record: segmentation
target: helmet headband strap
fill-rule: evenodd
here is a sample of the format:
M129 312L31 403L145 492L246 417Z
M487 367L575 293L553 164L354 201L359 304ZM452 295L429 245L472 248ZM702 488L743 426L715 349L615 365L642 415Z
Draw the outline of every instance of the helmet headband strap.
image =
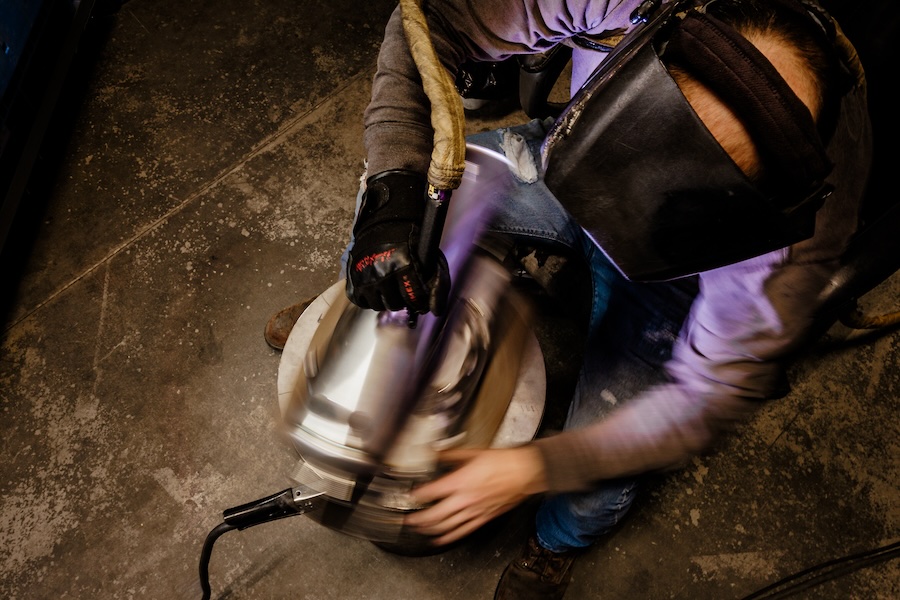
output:
M751 43L730 26L707 14L691 11L675 29L664 52L709 87L738 114L758 148L767 167L777 171L780 183L798 191L808 190L822 181L832 169L816 126L809 111L763 54Z

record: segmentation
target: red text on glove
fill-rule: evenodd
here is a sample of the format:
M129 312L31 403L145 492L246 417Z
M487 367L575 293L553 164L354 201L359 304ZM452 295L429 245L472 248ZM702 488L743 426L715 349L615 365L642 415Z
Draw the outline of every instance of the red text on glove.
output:
M386 251L377 253L363 257L355 265L355 269L359 272L379 262L387 262L396 249L391 249Z
M417 300L417 296L411 281L410 281L409 277L405 276L402 279L402 284L405 292L410 301L414 302Z

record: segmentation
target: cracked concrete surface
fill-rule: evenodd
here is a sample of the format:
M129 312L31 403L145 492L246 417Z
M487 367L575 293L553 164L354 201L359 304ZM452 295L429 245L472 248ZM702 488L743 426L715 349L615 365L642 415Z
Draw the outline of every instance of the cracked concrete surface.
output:
M6 317L0 353L0 396L4 418L0 491L0 596L7 598L199 598L195 574L202 541L228 508L289 486L294 453L277 435L276 353L263 342L262 329L270 314L333 283L349 228L364 155L361 123L382 28L394 2L337 0L299 5L278 0L192 2L133 0L124 6L91 68L62 160L37 217L37 235L18 255L25 264ZM578 560L568 598L737 599L792 573L834 558L895 542L900 538L899 333L865 337L836 325L792 371L793 391L686 469L655 480L619 532ZM210 566L213 598L453 599L490 598L499 575L527 536L532 505L525 505L454 548L430 557L400 557L300 517L222 536ZM570 341L578 335L562 309L543 298L538 328L550 372L549 426L557 418L577 355ZM900 597L900 567L895 559L862 569L807 591L804 598L877 600ZM862 300L869 311L896 310L900 281L896 276ZM510 117L469 121L472 132L492 127Z

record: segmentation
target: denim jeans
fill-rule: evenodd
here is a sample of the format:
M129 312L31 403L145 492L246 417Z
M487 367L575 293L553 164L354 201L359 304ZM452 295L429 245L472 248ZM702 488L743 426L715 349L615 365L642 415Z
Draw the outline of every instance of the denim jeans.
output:
M670 357L672 347L696 293L696 280L692 278L670 283L639 284L627 281L552 195L540 178L534 183L517 182L509 195L496 207L491 229L510 236L519 243L530 244L538 243L583 257L589 267L592 295L587 339L583 362L564 428L582 427L605 417L614 406L638 394L645 388L665 380L664 362ZM604 481L590 492L561 494L549 497L541 505L536 516L536 534L542 546L556 552L588 546L619 523L633 503L639 484L639 477ZM535 160L539 162L539 148L546 131L544 122L533 121L507 131L523 136ZM502 153L503 130L471 135L467 141Z

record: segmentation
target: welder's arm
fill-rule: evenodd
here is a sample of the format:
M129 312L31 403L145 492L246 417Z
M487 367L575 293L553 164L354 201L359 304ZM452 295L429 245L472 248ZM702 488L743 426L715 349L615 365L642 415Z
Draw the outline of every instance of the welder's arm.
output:
M785 264L786 251L779 251L701 275L701 290L667 367L673 382L653 388L628 402L608 418L583 429L570 431L534 442L543 454L549 490L572 491L589 489L595 481L676 467L708 448L718 435L747 420L765 401L787 393L784 365L805 342L813 323L814 300L827 279L830 265Z
M566 0L558 2L541 2L537 0L493 0L489 2L472 2L468 0L430 0L423 5L435 52L454 79L460 66L467 61L499 61L517 54L535 54L545 51L577 34L630 27L629 16L642 0ZM378 58L371 99L364 116L366 150L370 175L397 168L426 174L432 150L433 136L430 119L430 106L405 39L398 7L388 22Z
M749 418L767 399L785 393L782 365L806 343L814 321L817 296L837 266L830 254L810 261L795 250L786 262L786 252L779 251L702 275L701 292L668 366L673 382L652 389L629 401L608 418L584 429L570 430L517 448L459 452L442 456L460 466L453 472L414 491L417 500L435 504L408 516L406 522L435 537L438 545L458 539L535 493L589 491L598 481L679 466L708 447L718 434Z
M473 451L441 457L459 464L455 471L414 491L416 500L436 504L407 517L407 523L430 535L437 536L436 543L448 543L466 534L534 493L588 491L599 481L676 466L705 448L720 430L749 416L776 385L779 369L774 361L765 359L783 349L783 342L774 340L783 330L782 321L763 290L764 282L783 258L779 252L704 276L699 297L693 306L690 320L670 362L673 383L653 388L626 402L608 418L586 428L570 430L515 449Z
M569 431L536 441L535 445L542 453L549 490L555 492L588 491L600 480L630 476L682 466L690 458L704 451L722 431L746 419L759 408L761 403L733 397L722 397L700 401L683 393L676 385L654 389L603 421L582 429Z
M430 106L415 64L409 51L398 5L389 21L379 55L377 72L374 79L372 100L365 114L368 177L353 231L353 241L348 254L346 289L347 297L358 306L375 310L399 310L405 308L417 313L433 312L441 315L449 290L449 273L442 252L431 253L420 245L426 204L426 175L432 154L433 132L430 122Z

